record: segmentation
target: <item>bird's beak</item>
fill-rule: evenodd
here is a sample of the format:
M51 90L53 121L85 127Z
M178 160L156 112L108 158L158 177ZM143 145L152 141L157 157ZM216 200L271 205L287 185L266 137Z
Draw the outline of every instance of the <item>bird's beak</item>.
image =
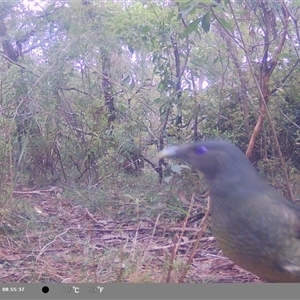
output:
M178 156L178 151L179 147L177 146L174 146L166 148L159 152L157 156L158 156L158 159L167 158L173 158Z

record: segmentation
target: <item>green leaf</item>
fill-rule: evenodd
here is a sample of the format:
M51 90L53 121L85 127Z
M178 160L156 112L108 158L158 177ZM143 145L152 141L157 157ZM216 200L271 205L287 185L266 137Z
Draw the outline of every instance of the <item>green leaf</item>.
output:
M184 17L185 19L188 14L193 14L195 11L195 9L198 5L198 3L195 3L191 4L192 5L186 7L186 8L181 9L180 12L183 17Z
M164 177L164 181L168 184L169 184L171 180L173 177L174 176L166 176L168 177Z
M196 31L197 31L199 23L201 22L202 18L202 17L199 18L190 23L186 28L182 35L182 38L184 38L188 36L191 32Z
M128 85L130 82L130 76L129 75L122 80L122 85L125 86L123 85Z
M202 21L202 27L204 31L205 32L207 33L208 31L209 33L211 20L211 16L210 12L208 12L203 16Z
M218 57L216 57L213 61L214 66L217 62L218 62L220 58Z
M46 13L49 14L52 12L55 7L55 3L51 3L53 4L48 5L45 10Z
M161 103L161 98L157 98L152 101L153 103L154 104Z
M291 58L291 54L290 54L286 52L283 52L279 54L278 57L279 58L283 58L290 59Z
M232 30L233 27L229 22L222 18L218 18L218 20L222 26L224 28L228 30Z
M181 169L182 169L181 165L171 165L171 170L176 173L180 175L181 173Z
M130 90L133 90L135 86L135 80L132 78L129 86Z

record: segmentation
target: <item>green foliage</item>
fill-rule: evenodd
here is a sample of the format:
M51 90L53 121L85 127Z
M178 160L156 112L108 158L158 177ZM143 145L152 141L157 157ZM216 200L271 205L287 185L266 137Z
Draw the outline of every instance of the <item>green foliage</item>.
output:
M264 3L216 1L181 1L175 4L163 5L155 1L142 2L136 1L127 5L121 2L91 3L85 6L79 1L59 2L44 3L44 8L39 10L29 9L22 3L11 3L2 17L7 28L7 36L14 37L9 41L14 48L13 39L22 41L22 54L15 65L2 57L0 61L2 94L1 99L1 121L2 135L1 154L2 178L10 170L8 162L13 161L13 179L22 181L26 177L33 184L43 184L61 181L74 182L83 181L88 184L119 170L117 166L111 168L110 163L124 155L124 147L133 142L134 150L141 157L150 151L149 159L155 163L155 151L152 147L162 140L166 143L186 142L201 138L223 138L232 140L242 146L246 146L257 119L260 103L260 93L256 81L260 74L264 48L264 39L260 32L267 29L262 19L258 17ZM295 67L299 59L294 50L293 40L298 40L294 24L290 19L289 37L277 57L278 64L268 84L270 90L277 90L270 96L269 107L286 156L297 166L298 153L295 146L299 138L298 117L298 71ZM281 4L268 3L268 8L273 17L269 34L273 37L269 46L269 52L274 54L280 40L279 32L283 30ZM263 141L272 149L272 138L267 139L261 134L259 144ZM280 92L293 101L284 101L278 96ZM297 4L289 2L290 9L296 12ZM180 167L174 165L173 172L180 173ZM269 126L265 124L264 131L269 133ZM18 9L12 15L12 9L18 5Z

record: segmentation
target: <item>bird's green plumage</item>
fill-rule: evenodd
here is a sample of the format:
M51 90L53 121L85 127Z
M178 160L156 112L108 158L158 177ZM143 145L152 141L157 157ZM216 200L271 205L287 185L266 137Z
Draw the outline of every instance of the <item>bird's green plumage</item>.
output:
M158 157L173 158L178 158L190 164L202 172L205 176L209 187L211 202L211 225L215 238L226 256L243 268L270 282L300 282L300 206L285 198L263 180L240 149L231 143L224 141L205 141L186 145L170 147L160 152Z

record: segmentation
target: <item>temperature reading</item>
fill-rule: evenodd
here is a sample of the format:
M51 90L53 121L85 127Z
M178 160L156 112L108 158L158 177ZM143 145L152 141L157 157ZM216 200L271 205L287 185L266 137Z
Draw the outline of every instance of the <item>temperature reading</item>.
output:
M63 293L74 293L72 292L76 293L79 293L79 287L75 286L71 286L73 287L64 287L63 289Z
M88 289L88 293L102 293L104 289L104 287L100 286L96 286L98 287L89 287Z

